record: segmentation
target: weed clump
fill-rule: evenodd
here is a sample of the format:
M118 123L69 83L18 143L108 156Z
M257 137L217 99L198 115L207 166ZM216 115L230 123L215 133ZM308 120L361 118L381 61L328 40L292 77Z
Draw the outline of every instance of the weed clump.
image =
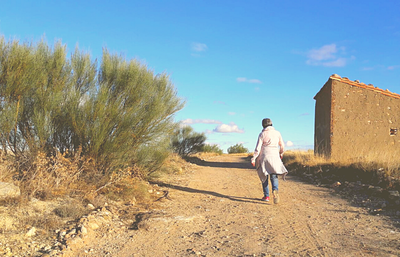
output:
M286 151L283 158L284 163L292 174L312 175L320 184L321 182L330 183L334 181L345 181L366 183L388 189L393 189L400 190L400 161L393 158L389 158L389 155L381 155L380 158L373 158L373 156L366 156L362 159L342 161L335 161L314 155L313 151Z
M60 206L54 209L54 213L59 217L64 218L70 218L74 220L79 218L86 213L86 211L82 206L74 204L68 204L70 205L66 205Z

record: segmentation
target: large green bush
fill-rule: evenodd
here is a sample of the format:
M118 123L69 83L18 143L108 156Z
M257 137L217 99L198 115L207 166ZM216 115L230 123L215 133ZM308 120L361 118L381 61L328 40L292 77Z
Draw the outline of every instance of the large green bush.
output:
M184 106L177 94L167 74L155 74L137 60L128 60L104 49L101 61L93 60L90 55L76 48L69 59L66 46L58 42L52 47L43 41L36 43L21 43L17 40L7 41L0 36L0 142L3 150L12 152L16 157L23 156L33 159L40 150L52 155L54 150L72 155L79 151L82 155L94 160L100 171L109 172L122 168L132 162L140 162L138 155L143 156L144 152L154 151L147 156L155 156L159 159L168 144L163 143L172 134L175 127L173 115ZM150 161L146 160L143 166L149 166Z
M179 154L181 156L187 156L201 151L204 146L204 143L206 139L206 136L202 133L195 132L192 127L188 126L183 126L185 127L176 128L176 129L172 138L172 145L174 152Z
M223 150L219 148L219 146L215 144L211 145L209 144L205 144L202 149L202 152L210 153L214 153L221 154L223 153Z
M235 144L234 146L230 146L227 150L228 154L241 153L248 153L248 149L243 146L243 144Z

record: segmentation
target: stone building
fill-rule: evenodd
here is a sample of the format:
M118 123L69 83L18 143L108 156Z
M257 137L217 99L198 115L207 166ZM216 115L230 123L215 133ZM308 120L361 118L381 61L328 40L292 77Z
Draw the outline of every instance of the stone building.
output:
M387 155L395 156L395 154L400 154L400 95L389 91L380 89L371 85L367 85L358 81L352 81L347 78L334 74L328 80L315 96L316 103L315 110L314 153L337 161L350 160L361 160L364 158L377 157Z

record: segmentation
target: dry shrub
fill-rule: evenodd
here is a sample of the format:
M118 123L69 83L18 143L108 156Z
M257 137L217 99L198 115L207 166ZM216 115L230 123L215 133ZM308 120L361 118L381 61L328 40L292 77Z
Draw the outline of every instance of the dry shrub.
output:
M297 163L301 164L305 166L315 166L322 165L331 164L332 162L320 156L316 156L312 150L308 150L310 151L286 151L283 156L283 160L285 164L289 165L293 163Z
M325 171L329 170L334 175L340 176L343 179L353 180L355 179L370 183L377 184L382 187L387 188L400 188L400 161L395 154L390 152L376 153L371 152L356 160L334 161L317 156L314 155L313 151L286 151L284 157L284 163L291 168L296 170L299 168L306 172L317 173L323 170Z
M364 170L383 170L387 176L393 176L400 177L400 160L398 157L398 155L391 152L370 152L362 157L364 158L355 161L356 165L360 168Z
M62 220L58 217L56 215L50 214L43 214L45 215L41 215L31 216L25 217L25 219L20 221L21 225L25 227L33 227L41 229L46 232L48 232L58 228L62 226L63 224Z
M150 193L149 192L149 185L147 182L143 181L136 181L138 182L134 184L133 189L133 193L134 197L138 200L138 202L144 203L148 203L150 201L151 197Z
M105 197L114 201L123 201L128 202L133 201L137 201L141 203L148 203L151 198L149 191L149 183L141 179L132 177L126 177L115 183L111 184L106 188L102 189L100 193L105 196Z
M78 154L74 155L77 157L71 157L67 158L66 154L62 154L58 152L53 156L47 156L42 152L40 152L30 166L26 166L22 173L21 179L22 192L26 195L36 197L44 200L55 196L68 194L78 189L75 182L77 182L81 175L90 164L90 160L86 160Z
M161 173L172 174L180 174L184 173L185 167L187 164L187 163L182 157L175 153L173 153L169 155L165 161L159 172Z
M103 175L98 181L93 183L93 181L88 181L96 190L89 192L88 197L94 197L100 193L109 192L114 190L118 195L118 191L123 190L118 186L127 184L127 182L134 178L141 179L145 176L143 171L139 169L135 164L133 167L128 166L124 169L120 169L115 171L108 175Z
M8 207L15 206L20 206L27 203L27 198L22 196L18 196L20 197L7 197L0 199L0 206L4 206Z
M16 175L14 162L13 162L12 158L14 157L5 155L3 151L0 151L0 181L5 182L11 182L13 181L13 177Z
M148 174L136 165L129 166L124 169L120 169L108 175L97 176L97 179L93 179L94 173L89 178L87 173L82 175L81 184L85 183L87 189L83 199L86 203L90 203L97 207L103 206L110 200L114 201L135 202L148 203L151 197L148 191L149 183L145 180L148 179Z
M80 152L74 156L66 158L66 154L62 154L58 152L54 156L48 157L43 153L39 153L36 159L30 167L23 172L22 183L24 191L26 195L36 197L43 200L50 199L55 196L74 195L79 195L88 199L94 199L99 194L103 192L112 190L111 186L120 183L122 181L132 177L140 178L144 177L144 173L136 166L120 169L110 173L100 171L93 160L81 157ZM115 190L120 190L119 187L114 186ZM129 186L124 187L129 191ZM121 184L126 186L126 183Z
M389 152L380 152L378 153L370 152L366 154L361 158L341 161L333 161L323 157L314 155L314 151L311 150L307 151L285 151L284 158L285 164L297 163L301 164L305 166L310 166L331 165L340 167L347 166L354 166L363 170L368 171L380 169L381 170L385 170L387 173L392 175L399 174L400 166L400 160L397 155Z
M146 179L149 179L147 172L136 165L129 166L109 173L99 170L95 162L91 159L87 159L78 154L74 156L69 156L66 154L57 153L52 156L47 156L43 153L39 153L33 161L26 160L22 161L16 165L20 170L18 178L20 182L21 191L24 196L19 199L7 199L0 203L0 205L15 205L23 199L29 199L32 197L42 200L50 200L56 197L72 196L80 198L86 204L90 203L97 207L104 206L109 200L122 201L132 201L140 203L149 203L152 199L149 184ZM161 168L154 174L161 173L183 173L186 168L187 163L177 154L172 154ZM81 213L80 208L73 208L68 206L55 209L53 214L63 218L73 217Z
M103 207L108 202L108 198L103 194L87 194L86 196L85 194L83 201L86 205L90 203L91 204L96 208Z
M86 214L86 211L84 207L80 205L74 204L70 203L72 204L64 205L60 206L54 209L54 213L59 217L64 218L69 218L74 219L74 220L79 218L83 215Z

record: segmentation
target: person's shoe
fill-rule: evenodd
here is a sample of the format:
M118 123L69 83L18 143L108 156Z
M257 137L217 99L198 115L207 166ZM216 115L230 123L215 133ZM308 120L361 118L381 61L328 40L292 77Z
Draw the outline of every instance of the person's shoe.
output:
M264 196L262 199L262 201L264 201L268 202L270 199L270 197L268 196Z
M274 200L274 204L278 204L279 202L279 196L277 191L275 191L277 190L273 191Z

